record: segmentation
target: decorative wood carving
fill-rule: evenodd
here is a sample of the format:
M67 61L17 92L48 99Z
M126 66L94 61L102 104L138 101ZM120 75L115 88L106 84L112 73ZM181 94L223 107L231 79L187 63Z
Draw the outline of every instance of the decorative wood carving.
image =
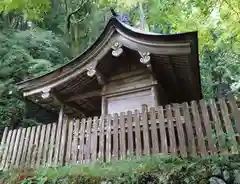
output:
M43 88L41 97L44 99L46 99L50 97L50 93L51 89L49 88L45 89L44 90Z
M115 42L113 46L112 47L113 50L112 53L113 56L118 57L123 53L122 44L118 42Z
M150 53L148 52L139 52L140 56L141 56L140 61L142 64L146 65L146 66L149 70L151 74L152 74L155 79L156 77L154 73L153 74L152 66L150 60L151 60Z

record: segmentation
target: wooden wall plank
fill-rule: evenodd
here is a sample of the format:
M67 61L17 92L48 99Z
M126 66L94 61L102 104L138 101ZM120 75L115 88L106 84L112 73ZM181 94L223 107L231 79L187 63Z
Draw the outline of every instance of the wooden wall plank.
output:
M188 150L190 154L190 155L195 156L197 156L196 146L194 133L193 128L193 123L191 121L189 109L188 102L187 104L186 102L182 104L183 108L183 114L185 122L187 134Z
M176 137L174 129L173 118L172 113L172 109L170 105L166 105L167 116L168 128L169 133L170 147L170 153L174 154L175 156L177 153L176 138Z
M151 127L152 147L152 153L155 154L159 153L159 144L157 132L156 117L156 112L155 108L152 107L150 110L151 115L150 117Z
M82 119L81 122L80 134L79 149L79 154L78 159L80 163L84 163L84 156L83 158L84 153L85 143L84 144L85 135L86 119Z
M14 147L16 135L17 133L17 129L14 129L12 133L11 142L8 144L10 144L8 153L5 165L4 170L7 170L9 167L11 163L12 155Z
M150 155L150 147L149 132L148 117L148 107L145 105L143 105L142 110L142 115L143 131L143 137L144 141L143 139L144 145L144 151L143 151L145 155Z
M196 128L196 132L197 136L198 144L200 151L201 156L207 156L208 154L206 148L204 137L203 130L202 131L201 121L199 113L198 108L196 101L192 101L191 104L193 116L195 128Z
M37 126L36 131L36 133L34 141L34 147L32 156L31 161L31 168L34 168L36 163L38 151L39 141L40 136L41 132L41 126Z
M26 163L26 159L27 153L29 142L30 137L31 127L28 127L26 133L26 137L25 135L23 150L20 163L20 166L25 166Z
M227 96L229 97L228 98L232 113L235 120L236 128L238 133L240 134L240 110L239 110L237 105L236 102L236 101L233 95L231 94Z
M111 115L107 115L107 125L106 140L106 160L107 162L111 161L111 150L112 146L111 141L111 137L112 121L112 117Z
M126 134L125 119L125 114L126 113L122 112L120 114L120 121L119 119L120 123L119 121L120 125L120 158L122 159L126 159L126 153L127 155L126 151L127 153L126 148L126 136L125 132Z
M158 107L157 108L158 117L160 132L161 148L161 152L167 154L168 154L167 136L166 133L164 115L163 108L164 107L160 106Z
M68 117L65 117L63 120L62 132L61 135L62 135L61 138L60 150L59 157L59 163L60 165L64 165L65 158L66 148L67 134L67 130L68 126L67 128L69 122L67 121L69 121Z
M14 144L13 155L11 159L11 163L10 167L13 168L16 160L17 155L19 150L18 151L20 141L21 131L22 133L22 128L19 128L17 131L16 140Z
M113 158L116 160L118 160L119 157L118 156L119 151L118 136L118 130L119 126L118 119L118 115L119 114L115 113L113 119Z
M221 98L222 99L219 99L221 111L223 118L223 119L225 126L227 135L231 138L230 139L229 141L230 141L232 145L231 148L231 152L234 154L238 153L238 144L236 139L234 130L232 126L232 123L229 117L228 109L226 104L225 99Z
M99 142L99 159L100 161L104 161L104 142L105 144L104 140L104 136L105 122L105 118L103 115L100 117L100 121L99 125L100 129Z
M94 117L93 122L93 127L92 142L92 148L91 146L92 150L91 149L92 157L92 161L96 161L97 159L98 154L97 149L97 144L98 144L97 140L98 136L98 125L99 121L98 117Z
M215 100L210 100L210 106L211 112L213 119L214 122L213 122L215 126L216 134L217 135L216 140L218 140L219 147L220 151L224 153L228 151L225 148L225 139L224 134L221 123L217 108Z
M136 156L138 157L142 156L142 147L141 138L140 125L139 114L140 114L138 110L135 110L134 116L135 128L135 134L136 150ZM124 140L123 139L122 143L123 141L125 146L125 142ZM121 120L120 123L121 125ZM124 134L125 136L125 131Z
M45 137L46 125L42 125L40 138L39 145L37 152L39 153L37 153L36 168L38 168L42 163L42 156L43 156L42 154L44 142Z
M79 131L79 127L80 123L78 122L81 120L77 119L75 122L74 127L74 136L72 150L72 161L73 163L77 163L78 157L78 150L79 146L78 148ZM85 119L84 120L85 122Z
M134 152L133 147L133 127L132 122L133 124L132 119L132 113L133 112L129 111L127 113L127 128L128 132L127 136L128 134L128 140L127 138L128 142L128 154L133 154L133 150Z
M72 149L73 137L73 125L74 121L75 120L71 119L69 124L68 131L67 147L66 154L66 164L70 164L71 162Z
M176 125L178 134L180 154L182 157L186 157L187 155L186 143L183 129L183 123L181 119L180 109L179 108L179 104L174 104L174 112L176 120Z
M5 166L6 161L8 154L11 140L12 134L12 130L9 130L7 137L7 138L5 146L3 155L2 159L1 166L0 170L3 170Z
M85 159L85 163L89 163L91 160L91 134L92 122L92 118L90 118L92 117L88 118L87 123L87 132L86 139L86 143L85 147L86 147Z
M200 103L203 120L206 131L208 144L210 154L213 155L211 154L216 154L217 152L216 145L214 144L213 137L212 138L213 131L211 125L210 118L209 120L209 115L207 107L205 100L201 99L203 100L200 100Z
M22 154L23 150L24 143L26 131L26 128L23 128L21 132L21 136L19 144L17 158L16 159L15 166L13 167L18 168L19 167Z
M33 146L34 142L35 132L36 127L32 127L31 130L30 134L30 138L27 152L26 165L29 166L31 161L31 157L33 152Z

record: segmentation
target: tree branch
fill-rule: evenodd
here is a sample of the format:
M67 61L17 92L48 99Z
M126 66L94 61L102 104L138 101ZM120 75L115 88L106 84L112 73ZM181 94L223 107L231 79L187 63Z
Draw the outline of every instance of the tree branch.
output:
M87 1L81 0L81 2L79 6L77 7L79 8L77 8L73 11L67 15L67 31L69 32L71 20L72 15L76 14L77 12L81 10L83 6ZM82 20L77 22L82 22L86 17L88 14L86 14L83 19L80 19Z

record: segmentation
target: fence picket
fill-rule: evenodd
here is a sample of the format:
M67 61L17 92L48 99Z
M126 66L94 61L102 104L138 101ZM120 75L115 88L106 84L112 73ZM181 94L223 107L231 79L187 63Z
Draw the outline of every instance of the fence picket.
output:
M67 129L68 119L66 116L63 120L62 130L61 137L60 151L59 156L59 164L62 165L64 164L65 154L66 149L67 133Z
M63 108L64 106L62 105L59 113L59 117L57 125L57 129L56 136L55 146L54 155L55 155L54 162L55 165L58 165L59 161L59 154L60 150L61 138L62 134L61 136L62 131L63 119L64 114L63 116Z
M3 151L6 146L6 144L5 146L8 132L8 127L5 127L4 130L1 142L1 146L0 147L2 150L0 151L5 152ZM3 155L0 155L0 160L3 158L1 156Z
M113 158L116 160L118 160L119 147L118 142L118 126L119 128L118 119L118 114L115 113L114 115L113 124Z
M71 162L72 149L72 145L73 139L72 141L73 137L73 122L75 121L71 120L69 124L68 131L67 145L66 154L66 164L72 163Z
M15 166L13 167L18 168L19 167L22 154L23 150L24 142L25 138L26 128L23 128L21 132L21 136L18 149L17 152L18 152L15 164Z
M78 159L78 153L79 145L78 147L79 132L79 123L80 125L79 121L81 121L78 119L77 119L74 124L74 136L73 140L72 153L72 161L73 163L77 163ZM81 120L83 121L85 122L85 119ZM80 144L80 146L83 146L83 144Z
M229 97L228 98L232 113L233 113L233 116L235 120L236 128L238 133L240 134L240 111L236 103L236 101L233 95L231 94L227 96Z
M105 118L106 117L102 116L100 118L99 128L100 127L99 143L99 159L100 161L104 161L104 154L105 156L104 151L104 143L105 143L104 139L104 135L105 129L104 131L105 125Z
M232 145L231 146L231 152L235 154L238 153L237 145L238 147L237 141L235 135L235 133L232 126L231 120L230 120L228 111L227 106L225 100L226 99L219 99L221 112L223 117L223 119L226 129L227 137L228 135L231 139L230 140Z
M86 119L82 119L81 122L80 134L79 149L79 154L78 159L80 163L84 163L84 156L83 158L84 153L85 143L84 144L85 137L85 133Z
M142 155L142 150L141 135L140 124L139 115L139 111L137 110L136 109L134 114L135 130L135 134L136 150L136 156L139 157ZM124 142L125 144L125 140L124 138L122 142ZM121 121L120 124L121 126ZM125 136L125 131L124 134Z
M223 147L225 147L225 143L224 132L223 132L221 123L220 118L218 112L218 111L215 100L210 100L210 106L211 112L213 119L215 127L217 137L216 138L217 142L218 141L220 151L224 153L228 151Z
M126 135L125 137L126 133L125 135L126 130L125 125L125 114L126 113L122 112L120 114L120 157L121 159L125 159L126 157Z
M98 124L99 120L98 117L94 117L93 122L93 132L92 136L93 134L92 139L92 151L91 149L92 157L92 161L96 161L97 159L98 152L97 151L97 146L98 130Z
M16 140L14 144L13 155L11 159L11 163L10 168L14 167L15 162L18 151L18 147L20 142L21 130L23 129L19 128L17 131Z
M53 159L54 158L53 154L55 146L54 144L55 144L56 129L57 127L56 123L54 123L53 122L51 131L50 136L50 142L49 146L48 159L47 164L48 162L48 166L52 165Z
M148 117L148 107L145 105L143 105L142 108L142 115L143 129L144 149L144 154L146 155L150 155L150 145L149 132Z
M85 149L86 147L85 158L85 163L89 163L91 159L91 134L92 122L92 118L88 118L87 123L87 131L86 138L86 142Z
M151 116L150 115L151 129L152 145L152 151L153 149L152 153L155 154L159 153L159 147L158 136L157 132L156 117L156 112L155 108L151 108L150 110Z
M30 139L27 153L26 164L28 167L30 164L31 158L33 149L33 145L34 141L35 131L36 127L32 127L30 135Z
M107 115L107 125L106 140L106 161L111 161L111 150L112 146L111 141L111 137L112 121L112 117L111 115Z
M21 165L25 166L26 164L26 160L27 152L29 144L29 140L31 129L31 127L28 127L26 133L26 135L24 139L24 145L22 154L20 164Z
M195 124L196 131L197 135L198 144L200 151L201 156L206 156L208 155L205 144L203 132L201 125L200 117L198 109L196 102L197 101L192 101L191 104L192 109L193 117Z
M37 155L36 166L37 168L41 165L42 161L41 163L42 159L42 154L44 142L45 136L46 125L42 125L40 139L39 146L37 151Z
M42 156L43 154L42 161L43 165L45 165L46 167L47 163L47 158L49 147L50 132L51 130L51 124L47 124L49 125L46 125L46 128L45 139L43 147L43 151Z
M14 146L15 140L16 135L17 131L15 128L12 133L11 142L8 144L10 144L9 151L7 157L6 163L4 169L4 170L8 169L11 163L12 154Z
M133 148L133 132L132 117L132 113L133 112L129 111L127 113L127 130L128 134L127 132L128 138L128 155L133 154L134 149Z
M208 145L210 153L211 154L216 154L217 152L216 145L214 144L212 134L213 134L211 124L209 117L209 115L206 104L205 100L200 100L200 103L201 109L204 125L206 130Z
M165 124L164 115L163 108L164 107L161 106L157 107L158 118L160 131L161 149L161 152L167 154L168 152L167 137L166 133Z
M5 146L3 155L2 159L1 166L0 170L3 170L6 162L6 158L7 158L10 145L11 138L12 134L12 130L9 130L7 137L6 146Z
M180 109L179 108L179 104L174 104L174 111L176 120L176 124L178 135L179 140L180 154L182 157L186 157L187 156L187 152L185 142L185 138L183 128L183 123L181 119Z
M31 164L31 168L34 168L36 163L38 150L39 142L40 134L41 130L41 126L38 126L36 130L36 133L34 141L34 147L32 155Z
M187 136L188 152L189 150L190 155L195 156L197 155L195 140L195 138L193 130L192 123L190 117L189 107L187 103L183 103L183 113L186 126Z
M168 128L169 133L170 145L170 153L171 153L175 155L177 154L176 139L174 128L173 120L172 109L170 105L166 105L167 116Z

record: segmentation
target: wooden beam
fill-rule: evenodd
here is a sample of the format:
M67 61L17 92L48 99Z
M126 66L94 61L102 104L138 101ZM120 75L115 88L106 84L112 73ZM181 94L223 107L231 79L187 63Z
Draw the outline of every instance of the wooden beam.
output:
M101 85L105 85L107 83L106 78L100 71L96 69L96 76L99 84Z
M105 85L106 83L106 77L99 71L101 70L99 70L95 67L91 67L87 69L87 75L90 77L96 76L97 78L98 83L101 85Z
M86 117L84 111L84 109L80 107L80 106L73 102L70 103L63 100L60 95L56 95L58 94L52 92L51 95L52 93L52 97L60 103L63 104L68 107L73 109L78 112L84 117Z
M66 99L65 101L69 102L72 101L79 100L83 99L88 98L99 96L101 96L101 90L95 90L97 91L93 91L84 93L78 94L74 96L72 96Z

